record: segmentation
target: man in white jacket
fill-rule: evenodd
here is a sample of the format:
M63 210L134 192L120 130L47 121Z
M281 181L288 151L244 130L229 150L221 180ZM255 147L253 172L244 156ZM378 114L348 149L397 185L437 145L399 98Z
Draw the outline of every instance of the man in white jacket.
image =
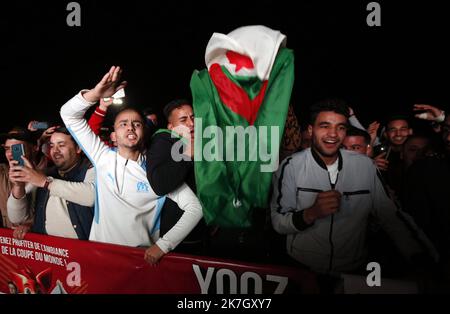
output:
M202 217L202 211L200 203L194 194L185 183L167 196L177 203L184 212L179 221L163 237L159 238L159 221L160 213L165 197L157 196L152 189L146 177L145 162L145 155L142 154L145 129L145 123L141 113L133 109L126 109L119 112L114 121L114 131L111 136L113 141L117 142L117 150L112 149L104 144L99 137L94 134L83 117L86 111L102 98L110 97L117 91L125 86L126 82L119 83L122 69L113 66L110 70L93 89L82 91L66 103L61 109L61 116L65 124L96 168L96 183L97 195L94 220L90 236L90 240L130 246L150 246L146 251L144 257L151 264L158 262L161 257L179 244L195 226Z
M287 235L286 243L287 253L295 260L318 272L350 272L359 270L364 265L367 255L366 235L370 216L374 216L396 245L402 254L413 264L426 259L428 252L437 260L435 250L423 233L416 225L410 216L398 209L388 196L374 164L367 156L345 150L339 150L345 137L348 123L348 108L344 103L334 100L325 100L314 105L311 109L311 123L308 129L312 139L312 147L286 158L274 176L271 210L272 225L278 233Z

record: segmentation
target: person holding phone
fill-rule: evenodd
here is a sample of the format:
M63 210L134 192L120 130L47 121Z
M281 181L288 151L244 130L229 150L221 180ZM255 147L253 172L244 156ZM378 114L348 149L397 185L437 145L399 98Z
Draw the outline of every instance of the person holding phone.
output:
M37 233L76 239L88 240L94 212L93 208L95 196L94 181L94 170L66 128L56 128L50 138L50 154L55 166L42 171L38 170L28 158L22 157L24 161L24 166L19 166L17 161L12 161L9 174L10 179L14 184L7 202L9 220L15 223L32 220L32 231ZM23 229L14 236L22 240L28 230ZM30 190L26 191L25 186L31 186ZM32 196L36 195L33 203Z
M9 173L10 165L15 162L12 147L22 147L23 151L23 155L31 160L35 160L36 156L34 153L36 145L36 139L32 132L20 127L15 127L8 132L0 135L2 145L7 163L0 164L0 207L2 219L0 221L0 226L7 228L14 228L18 227L9 220L7 212L7 201L10 194L11 190L15 183L10 181ZM16 152L16 160L18 160L21 153L17 154ZM28 191L31 187L26 187Z

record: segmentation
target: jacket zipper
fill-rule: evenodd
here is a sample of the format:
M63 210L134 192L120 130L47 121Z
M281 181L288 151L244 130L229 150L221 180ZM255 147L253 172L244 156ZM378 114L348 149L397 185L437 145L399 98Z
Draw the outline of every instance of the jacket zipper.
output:
M329 272L331 272L333 264L334 250L334 245L332 237L333 232L334 218L334 212L331 216L330 226L329 233L330 253L329 268ZM335 187L338 181L339 175L339 173L337 174L335 183L333 184L331 181L330 173L328 171L328 176L332 191L333 190L335 190Z

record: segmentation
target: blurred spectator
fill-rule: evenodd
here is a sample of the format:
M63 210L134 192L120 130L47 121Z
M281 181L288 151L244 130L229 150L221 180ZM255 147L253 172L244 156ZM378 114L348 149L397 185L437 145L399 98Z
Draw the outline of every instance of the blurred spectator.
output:
M435 288L441 292L448 292L450 287L450 192L450 116L448 114L442 126L442 131L441 135L445 153L442 155L434 155L417 161L411 165L407 174L404 202L404 207L414 218L417 223L424 231L436 247L440 255L440 261L439 268L436 269Z
M155 110L151 107L147 107L143 109L143 114L147 120L147 123L150 129L152 129L156 130L158 126L158 118Z
M402 157L405 169L409 168L416 160L425 158L430 152L431 154L430 139L423 135L415 134L417 135L411 135L406 141L403 146Z
M343 141L343 147L347 150L354 151L364 155L368 155L368 151L370 147L370 143L371 139L368 133L365 131L352 126L347 128L346 136Z
M301 149L303 150L309 148L311 145L311 136L307 128L307 124L302 124L301 129ZM305 127L302 126L304 125Z
M0 164L0 207L2 218L0 222L0 226L7 228L11 228L14 227L13 223L9 220L7 210L7 201L11 191L12 185L13 185L9 178L9 163L13 161L11 146L15 144L23 144L24 148L25 156L31 160L34 160L37 155L36 152L36 136L31 132L23 128L15 127L8 132L0 135L1 142L5 153L7 164Z
M289 105L288 112L285 125L284 133L280 149L280 156L279 160L280 162L292 154L298 151L301 147L301 143L302 139L301 134L300 127L292 105Z
M404 175L405 175L403 161L401 157L403 146L407 139L413 132L407 117L403 115L392 115L387 121L384 135L386 143L374 148L376 156L381 152L385 152L387 154L383 157L389 162L386 171L382 171L383 178L391 190L396 195L391 195L397 199L401 193L403 185ZM384 151L379 150L384 147Z

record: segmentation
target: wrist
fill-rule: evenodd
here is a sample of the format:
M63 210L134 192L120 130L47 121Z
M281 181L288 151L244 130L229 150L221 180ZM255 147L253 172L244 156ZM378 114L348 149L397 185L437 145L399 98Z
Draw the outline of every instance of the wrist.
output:
M108 107L102 104L99 105L97 110L100 111L101 114L105 114L108 108Z
M313 212L312 208L308 208L303 211L303 220L308 224L313 224L315 222L316 218Z
M53 178L49 176L47 177L46 177L44 181L43 181L41 186L40 187L45 189L47 190L49 189L49 185L53 182Z
M11 191L12 196L16 199L22 199L25 195L25 190L24 185L14 184Z
M96 93L94 89L93 89L82 92L82 97L87 101L91 103L95 103L99 101L101 97Z

